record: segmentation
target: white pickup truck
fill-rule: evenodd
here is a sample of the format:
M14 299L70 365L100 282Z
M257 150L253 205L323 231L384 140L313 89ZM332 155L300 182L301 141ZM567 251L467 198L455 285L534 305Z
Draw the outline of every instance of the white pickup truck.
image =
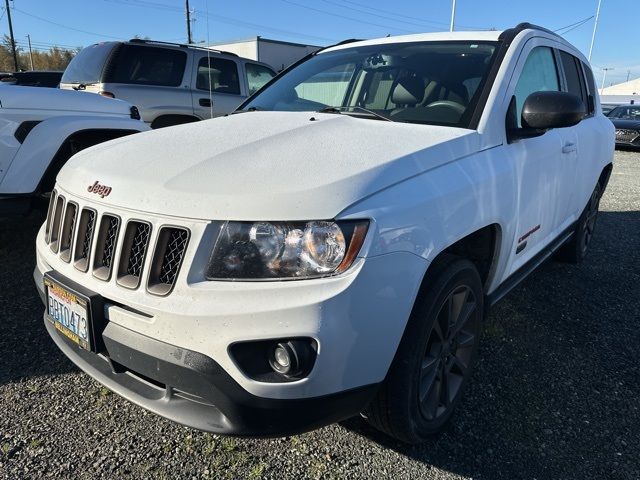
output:
M127 102L103 98L84 93L7 85L0 85L0 216L26 212L31 207L33 200L50 192L53 187L58 171L72 155L88 147L102 142L149 129L140 119L137 109Z
M599 202L612 169L614 134L612 123L602 115L592 73L585 56L559 36L535 25L523 24L505 31L438 33L345 43L323 49L282 73L227 117L137 135L77 154L60 173L46 222L38 234L35 280L45 305L44 323L55 343L80 368L120 395L167 418L201 430L234 435L281 435L312 429L362 412L375 427L404 442L420 442L447 423L472 372L485 311L552 254L576 263L584 258L593 235Z

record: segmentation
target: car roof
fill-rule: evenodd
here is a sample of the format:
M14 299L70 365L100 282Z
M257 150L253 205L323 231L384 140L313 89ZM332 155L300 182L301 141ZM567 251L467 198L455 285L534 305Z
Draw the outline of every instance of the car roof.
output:
M449 32L442 32L424 33L396 36L386 37L367 40L346 42L325 49L320 52L321 53L343 49L363 46L376 45L399 43L422 42L451 41L498 41L502 31L492 31L471 31Z

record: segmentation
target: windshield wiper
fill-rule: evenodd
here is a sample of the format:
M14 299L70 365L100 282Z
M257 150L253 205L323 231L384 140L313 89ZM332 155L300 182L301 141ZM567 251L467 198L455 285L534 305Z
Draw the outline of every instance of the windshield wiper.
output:
M337 114L346 113L344 114L355 113L351 110L356 110L364 113L379 120L389 121L393 122L394 120L386 116L371 110L358 106L328 106L318 111L318 113L333 113Z

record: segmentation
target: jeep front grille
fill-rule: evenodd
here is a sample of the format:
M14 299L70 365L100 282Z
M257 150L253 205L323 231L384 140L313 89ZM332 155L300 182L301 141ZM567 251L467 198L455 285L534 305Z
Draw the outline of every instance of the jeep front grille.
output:
M45 224L45 239L48 244L50 240L51 223L53 218L52 214L56 203L57 195L55 189L51 194L48 209L47 216Z
M183 227L158 224L157 230L150 221L122 218L116 214L108 212L100 213L92 208L80 205L74 201L69 201L54 191L51 198L45 225L45 240L51 249L62 261L69 263L73 260L74 267L82 273L91 272L97 279L108 282L114 278L118 285L131 289L138 289L146 277L148 291L155 295L168 295L174 287L183 262L190 237L190 230ZM147 256L151 256L151 260L147 262Z
M61 222L63 215L65 200L62 195L58 195L56 199L54 208L52 213L52 217L50 230L49 235L49 241L51 250L55 253L57 253L59 248L59 238Z
M179 271L187 246L189 238L189 233L186 229L174 227L163 227L159 233L154 254L152 261L148 288L150 292L159 295L167 295L172 289Z
M96 247L93 268L93 274L98 278L106 281L110 279L112 270L113 261L114 259L120 224L120 219L114 215L104 214L101 221L96 242Z
M79 222L77 238L75 248L74 264L77 269L83 272L87 272L89 265L89 259L95 227L97 214L94 210L85 208L82 211Z
M66 206L65 213L60 236L60 255L63 261L69 263L71 259L71 248L75 229L78 206L74 203L69 201Z
M127 225L119 264L118 279L118 283L123 286L134 289L139 286L151 232L151 225L145 222L131 221Z

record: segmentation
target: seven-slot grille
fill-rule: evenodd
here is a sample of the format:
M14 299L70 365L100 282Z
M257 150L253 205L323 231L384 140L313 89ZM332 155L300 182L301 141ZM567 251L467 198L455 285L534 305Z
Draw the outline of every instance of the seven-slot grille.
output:
M189 240L189 231L183 227L165 226L160 228L152 251L152 228L151 223L140 220L130 220L125 223L119 216L109 213L103 213L100 217L95 210L86 207L82 208L75 203L66 199L54 191L51 198L45 226L45 239L53 252L59 254L62 260L68 263L73 259L73 264L79 271L88 272L91 263L92 274L100 280L109 281L114 274L119 285L133 290L140 286L145 268L145 263L148 251L152 252L148 288L150 292L159 295L167 295L172 289L180 269Z

